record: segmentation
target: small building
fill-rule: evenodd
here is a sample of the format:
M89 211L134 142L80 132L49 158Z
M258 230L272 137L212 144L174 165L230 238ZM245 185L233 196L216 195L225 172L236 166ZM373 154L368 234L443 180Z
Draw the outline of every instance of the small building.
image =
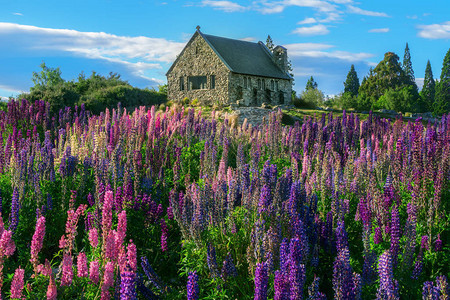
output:
M178 101L188 98L191 100L196 99L204 105L222 104L220 105L237 104L251 106L258 106L264 103L275 105L280 104L289 104L291 100L292 84L293 80L288 71L288 60L286 47L276 46L271 52L261 41L257 43L209 35L202 33L197 25L197 30L174 62L166 74L168 82L168 99Z

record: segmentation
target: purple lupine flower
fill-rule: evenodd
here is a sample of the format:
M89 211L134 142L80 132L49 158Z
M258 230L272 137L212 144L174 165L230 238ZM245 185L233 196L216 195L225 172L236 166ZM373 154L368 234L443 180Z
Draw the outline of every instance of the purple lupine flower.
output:
M443 244L441 239L440 238L440 233L439 235L438 233L437 238L435 242L435 250L436 252L441 251L442 251L442 248Z
M434 285L432 281L425 281L423 285L422 299L427 300L439 300L439 289L436 287Z
M300 240L297 238L292 238L289 246L290 254L289 259L290 257L290 263L296 265L301 263L304 257L303 258L302 246Z
M382 231L380 227L376 227L375 230L374 239L374 243L376 244L380 244L382 241Z
M376 267L377 257L375 251L371 250L369 250L364 256L364 262L362 272L361 284L364 285L369 285L373 283L376 279L377 275L376 271Z
M52 197L49 192L48 194L47 192L47 208L46 206L47 211L50 210L52 210L53 206Z
M350 264L350 254L348 248L343 248L338 254L334 263L333 272L333 281L334 299L355 299L355 286L353 280L353 275L352 270Z
M305 282L306 273L305 272L305 268L304 264L296 264L291 260L289 271L290 294L290 299L297 300L302 299L303 291L303 286Z
M14 234L18 226L19 220L19 211L20 207L19 200L19 196L17 188L14 188L14 189L11 202L11 206L10 221L9 230Z
M90 207L92 207L95 203L94 198L90 192L87 196L87 199Z
M266 212L268 211L270 206L272 202L272 199L270 186L266 185L264 185L261 190L258 206L258 211L259 213Z
M339 221L337 222L336 235L336 249L338 253L342 250L346 248L348 248L348 241L347 234L345 229L345 225L344 221Z
M450 290L448 284L447 278L445 275L441 275L436 278L436 287L438 288L441 298L439 299L449 299L450 294Z
M280 269L284 274L288 274L289 254L290 252L288 240L287 238L284 238L280 246Z
M267 267L265 263L257 263L255 273L255 280L254 278L255 285L254 300L265 300L267 299L268 277Z
M211 244L209 244L207 248L207 264L211 273L212 277L214 277L218 276L218 268L217 264L215 247Z
M304 260L308 257L309 251L309 246L308 239L303 221L297 216L296 217L292 223L293 230L295 234L296 238L298 238L300 242L301 254L301 259Z
M133 300L137 299L137 295L135 287L135 277L136 275L134 271L127 265L124 269L120 274L121 281L120 286L120 299L125 300Z
M228 277L230 276L233 277L237 277L238 275L237 271L230 253L229 252L226 258L223 263L223 266L221 271L222 275L222 277L224 280Z
M380 256L379 261L378 270L380 281L380 285L377 292L377 299L399 299L398 292L398 285L397 281L393 278L393 263L391 254L389 250L387 250Z
M422 248L417 256L414 264L414 268L412 273L411 278L415 280L419 280L418 279L422 273L423 267L423 257Z
M391 216L391 229L390 227L391 241L390 252L392 256L394 263L396 262L399 249L399 241L401 236L400 229L400 219L398 209L395 205L392 209Z
M325 294L319 291L319 284L320 278L318 277L314 277L314 279L310 286L308 288L308 295L307 300L325 300L327 299Z
M0 213L4 212L2 210L2 202L1 191L1 187L0 189ZM2 138L0 133L0 140Z
M289 300L289 291L290 287L289 283L285 277L287 277L281 270L277 270L276 272L275 270L274 283L274 300Z
M162 293L164 289L165 291L165 287L161 280L149 263L147 258L143 255L141 258L141 265L144 272L147 277L152 284Z
M198 283L198 279L199 279L197 274L196 271L192 271L194 272L189 272L188 280L187 285L187 299L190 300L195 300L199 299L199 294L200 292Z

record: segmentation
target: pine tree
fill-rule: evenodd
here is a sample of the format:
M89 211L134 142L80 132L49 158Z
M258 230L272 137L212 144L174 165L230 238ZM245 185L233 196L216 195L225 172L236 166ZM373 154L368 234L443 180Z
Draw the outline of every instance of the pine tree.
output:
M309 80L307 82L305 90L309 90L316 89L318 88L318 84L315 81L312 75Z
M268 49L272 52L273 52L274 46L273 40L272 39L270 35L269 34L266 40L266 45Z
M444 59L441 73L440 80L436 87L436 92L434 106L433 104L435 114L440 114L447 113L450 109L450 49L449 49Z
M414 72L412 66L410 51L408 44L407 42L406 44L403 61L402 68L410 84L414 84L415 86L415 79Z
M349 95L353 96L357 96L358 94L358 90L360 86L359 80L353 64L352 63L351 68L344 83L344 93L349 93Z
M429 60L428 60L425 71L424 83L421 93L420 91L421 100L421 104L422 110L427 111L431 111L432 109L433 103L435 99L435 94L436 84L433 75L431 65Z

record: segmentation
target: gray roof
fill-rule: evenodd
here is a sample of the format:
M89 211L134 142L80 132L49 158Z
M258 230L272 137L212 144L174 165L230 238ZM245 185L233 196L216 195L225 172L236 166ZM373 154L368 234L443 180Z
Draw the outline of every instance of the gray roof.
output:
M199 32L205 40L230 70L235 73L260 76L284 79L291 79L291 77L278 66L275 63L272 59L272 55L265 45L261 42L257 43L209 35Z

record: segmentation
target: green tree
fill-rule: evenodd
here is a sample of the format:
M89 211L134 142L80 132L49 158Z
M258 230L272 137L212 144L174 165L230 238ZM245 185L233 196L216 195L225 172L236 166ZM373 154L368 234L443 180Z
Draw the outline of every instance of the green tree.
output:
M274 48L274 44L272 39L270 35L269 34L266 40L266 45L268 49L272 52Z
M62 79L61 74L60 68L50 68L46 66L45 62L42 62L40 66L41 70L39 73L35 72L32 73L32 80L34 84L30 91L48 88L53 88L64 83L64 79Z
M352 64L350 70L344 83L344 93L348 93L351 96L357 96L360 85L358 77L353 64Z
M379 102L380 97L390 89L396 91L403 89L406 86L412 86L413 97L406 97L408 101L412 102L408 105L403 105L400 107L407 107L412 111L416 110L418 95L417 88L413 85L412 85L410 80L405 74L399 62L399 58L394 52L387 52L384 57L384 58L369 74L369 75L362 83L359 90L358 105L358 109L374 109L379 106L379 104L384 102Z
M318 106L322 104L325 98L323 92L317 89L318 88L314 88L312 89L307 89L300 94L300 100L301 106L306 107L314 107Z
M308 79L305 90L307 91L310 90L317 89L318 87L317 81L316 83L313 77L314 76L312 76Z
M434 101L433 109L434 113L439 115L446 113L450 110L450 48L444 58L440 79L439 83L436 86L435 103Z
M429 59L426 66L424 81L423 87L420 93L421 107L424 111L432 111L433 107L434 99L435 101L436 84L433 75L431 65Z
M405 74L407 81L412 85L416 85L415 82L415 77L414 72L412 66L410 51L408 44L407 42L406 44L403 61L402 68Z

